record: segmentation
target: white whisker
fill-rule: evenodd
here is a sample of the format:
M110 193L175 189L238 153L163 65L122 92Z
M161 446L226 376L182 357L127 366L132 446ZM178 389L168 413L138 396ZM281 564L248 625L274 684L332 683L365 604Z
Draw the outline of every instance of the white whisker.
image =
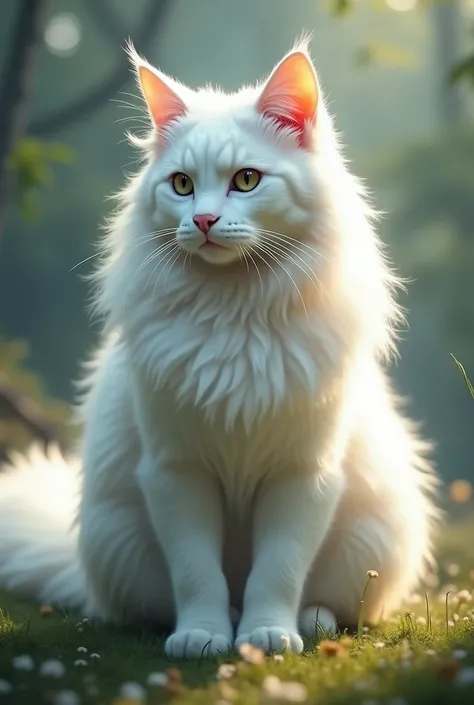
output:
M303 306L306 315L308 318L308 314L304 300L298 287L296 283L291 275L288 271L278 259L266 246L261 244L262 243L257 243L254 247L257 249L261 249L273 259L283 270L286 273L296 290Z
M138 268L135 275L137 275L147 266L151 263L164 252L171 249L174 250L174 246L177 246L177 242L173 240L168 242L161 245L148 255ZM151 274L147 282L147 287L151 277L156 270L156 268L159 264L159 261L155 268Z
M257 264L254 259L250 251L248 249L247 253L254 265L258 275L260 283L262 298L264 295L264 289L263 282L260 271Z
M155 281L152 292L154 294L158 283L167 265L172 259L177 249L181 249L179 245L175 241L174 243L175 247L173 248L167 253L160 260L155 267L153 271L151 277L155 273L159 265L163 262L160 273Z
M327 257L317 250L314 246L299 240L291 236L285 235L276 231L269 230L258 228L254 228L257 233L267 234L272 236L276 239L285 241L288 245L290 242L292 246L298 249L306 248L315 254L320 258L325 260L329 262L330 261Z
M292 263L300 269L311 281L317 290L319 289L320 283L317 277L309 265L301 256L294 252L288 247L281 243L276 243L270 239L262 237L263 242L286 260ZM294 260L295 256L303 263L304 267ZM304 269L305 266L308 269Z
M265 260L262 255L258 252L255 246L252 246L251 251L261 259L264 263L272 272L275 276L279 284L280 290L282 294L283 292L283 288L280 280L275 270L270 263ZM250 251L248 251L249 256L250 255Z

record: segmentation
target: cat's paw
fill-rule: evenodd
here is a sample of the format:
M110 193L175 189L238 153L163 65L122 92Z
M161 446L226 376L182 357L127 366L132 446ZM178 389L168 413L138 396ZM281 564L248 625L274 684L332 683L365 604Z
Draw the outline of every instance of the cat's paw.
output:
M247 643L262 650L266 653L274 651L280 652L287 650L297 653L301 653L304 647L303 642L299 634L293 631L289 631L282 627L274 626L272 627L260 627L255 629L249 633L240 634L235 641L236 648L239 648L242 644Z
M222 655L228 652L231 647L231 641L223 634L214 634L202 629L191 629L174 632L166 641L165 646L165 652L167 656L174 659L189 658L189 659Z

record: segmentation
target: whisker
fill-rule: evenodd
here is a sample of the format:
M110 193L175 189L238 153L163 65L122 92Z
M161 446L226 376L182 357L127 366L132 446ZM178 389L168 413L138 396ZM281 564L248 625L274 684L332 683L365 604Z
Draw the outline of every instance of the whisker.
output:
M174 243L175 247L170 250L158 263L155 267L152 274L156 271L157 267L165 260L165 261L157 278L155 281L152 292L154 294L158 283L168 263L173 259L173 255L175 254L176 249L181 247L176 243Z
M141 241L134 244L134 246L123 251L122 254L129 254L137 248L146 243L174 233L176 232L176 228L167 228L152 232L151 232L133 239ZM116 248L113 246L107 246L96 252L74 265L69 271L69 273L71 272L83 264L97 257L106 255Z
M190 258L190 252L188 251L186 251L185 257L183 263L183 271L185 271L186 265L186 263L189 256Z
M251 247L252 252L261 259L264 263L272 272L275 276L279 284L280 290L282 294L283 292L283 288L280 280L275 270L269 262L263 258L257 250L255 246ZM248 253L250 256L250 252L248 249ZM252 260L253 262L253 257Z
M246 265L248 275L250 271L248 262L244 248L240 245L238 245L239 257L241 261L243 259Z
M166 243L162 244L147 255L141 264L138 268L135 274L137 275L149 264L154 260L162 253L177 244L174 240Z
M317 290L320 284L319 280L307 262L300 256L296 253L292 252L289 248L280 243L275 244L271 239L262 238L265 244L269 245L286 260L293 263L296 266L311 280ZM308 270L305 269L292 258L296 256Z
M178 247L178 251L175 257L172 261L168 270L164 283L165 295L167 291L167 282L172 269L174 265L181 255L183 251L181 247Z
M281 240L287 243L287 244L291 243L295 248L300 249L305 248L324 260L328 261L330 260L315 247L303 241L297 239L289 235L284 235L279 232L256 227L255 230L260 233L270 235L276 239Z
M156 250L152 253L152 257L148 259L148 264L161 255L165 253L162 258L158 261L153 270L150 274L148 278L146 284L147 288L151 279L155 273L158 267L165 257L169 254L174 251L174 248L178 246L174 240L161 246Z
M251 250L247 250L247 253L251 260L257 272L258 277L259 277L261 291L262 299L264 295L264 289L263 282L260 271L257 264L250 251Z
M258 243L254 246L257 248L260 248L274 260L283 270L287 275L295 288L298 294L302 304L306 315L308 318L308 314L304 300L298 287L296 283L291 275L288 271L273 253L264 245Z
M291 236L284 235L276 231L268 230L259 228L255 228L255 231L259 233L271 235L275 238L281 240L285 241L286 243L291 242L294 247L298 249L302 249L304 247L316 254L318 257L323 259L329 262L330 260L312 245L310 245Z

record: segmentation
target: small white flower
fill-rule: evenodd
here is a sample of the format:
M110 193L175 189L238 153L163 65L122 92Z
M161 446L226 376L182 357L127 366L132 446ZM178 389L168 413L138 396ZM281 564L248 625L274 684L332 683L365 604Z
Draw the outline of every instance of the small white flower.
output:
M144 687L140 684L136 682L127 682L122 685L120 689L120 696L125 699L140 701L144 700L146 696L146 691Z
M452 627L451 628L455 626L455 622L452 620L448 620L447 625L448 623L448 627Z
M363 628L363 632L366 633L367 633L371 630L370 629L368 626L364 626Z
M284 658L282 654L274 654L273 657L274 660L278 662L280 662L284 661Z
M267 698L285 702L305 702L307 698L307 689L303 684L296 682L284 682L274 675L270 675L265 678L262 684L263 691Z
M217 674L217 679L226 679L231 678L235 674L236 670L236 666L233 664L223 664L219 666Z
M457 649L453 651L453 657L457 660L462 660L466 658L468 654L466 650L461 649Z
M56 693L53 700L53 705L80 705L80 699L79 695L75 692L71 690L64 690Z
M385 647L385 643L383 642L375 642L373 645L374 648L377 649L381 649Z
M31 656L27 655L23 655L13 658L12 663L13 667L18 670L31 671L34 669L34 662Z
M8 695L13 691L13 687L11 683L9 681L2 679L0 679L0 695Z
M43 662L40 667L39 674L44 677L60 678L65 675L66 669L64 665L60 660L56 659L51 659Z
M474 666L469 666L471 667L466 667L461 669L457 675L455 679L455 683L460 686L470 685L474 684Z
M454 563L447 565L446 567L446 571L450 577L454 577L458 575L460 571L460 568L458 564Z
M290 646L290 640L288 636L286 635L282 635L280 639L281 641L283 651L284 650L288 650Z
M166 673L162 672L151 672L147 677L147 685L152 686L157 686L161 687L166 685L168 682L168 677Z
M463 589L457 593L456 597L459 603L467 603L472 601L472 595L470 591L466 589Z
M88 649L86 647L82 646L81 646L77 648L77 652L82 653L87 653Z
M431 656L436 656L436 652L437 653L434 649L429 649L425 651L426 655Z
M91 659L95 659L97 660L101 658L100 655L101 654L95 653L91 653L90 656Z
M74 661L74 666L79 667L83 667L87 666L87 661L81 659L77 659L79 660Z

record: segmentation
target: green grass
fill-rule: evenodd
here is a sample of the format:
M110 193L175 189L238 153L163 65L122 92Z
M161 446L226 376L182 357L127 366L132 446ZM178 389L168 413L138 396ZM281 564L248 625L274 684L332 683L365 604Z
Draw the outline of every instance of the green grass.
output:
M337 705L348 703L371 705L378 703L401 705L412 702L416 705L450 703L471 705L474 701L474 683L462 685L462 681L474 672L474 602L458 605L454 595L462 588L474 589L469 573L474 567L474 523L465 521L446 532L440 553L441 583L429 596L428 620L424 594L390 621L352 641L333 655L327 643L309 643L303 656L284 654L282 661L268 656L261 665L245 663L237 653L219 662L207 660L182 663L171 662L164 656L162 642L158 636L147 631L132 631L86 623L78 628L79 617L55 611L48 617L41 616L39 607L0 592L0 677L14 686L11 695L0 695L0 705L37 705L56 702L58 691L73 690L83 703L130 705L136 701L119 698L121 685L132 680L146 687L148 704L164 702L173 697L173 703L188 705L250 705L269 702L289 702L279 684L288 681L303 684L308 694L304 702ZM167 688L147 686L147 676L152 672L162 672L175 667L180 668L183 686ZM61 659L66 668L64 676L58 679L39 675L39 667L46 659ZM23 654L31 655L35 663L34 671L24 671L14 667L12 659ZM236 672L227 679L217 679L219 663L236 664ZM448 597L448 610L442 597L450 588L453 592ZM301 691L290 691L287 696L295 701ZM459 573L454 577L448 573L456 572L450 563L459 565ZM85 661L87 666L75 665L77 660ZM99 653L100 659L90 657L92 653ZM280 680L266 680L271 674ZM84 646L88 652L77 651Z

